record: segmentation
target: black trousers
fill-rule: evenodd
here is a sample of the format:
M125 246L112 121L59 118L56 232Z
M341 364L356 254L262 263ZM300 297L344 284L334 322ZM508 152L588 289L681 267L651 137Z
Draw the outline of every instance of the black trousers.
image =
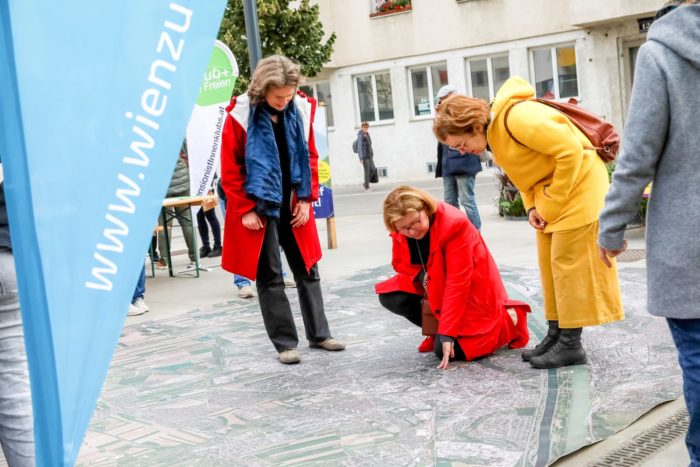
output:
M295 280L307 339L311 343L317 343L331 337L328 323L325 314L319 275L317 265L314 265L308 273L288 220L268 218L258 266L256 284L260 305L267 334L278 352L297 347L299 341L289 301L286 294L281 269L280 245L283 249Z
M407 319L415 325L420 327L422 322L421 296L401 291L379 294L379 300L381 305L390 311ZM467 360L464 353L456 340L455 341L454 349L455 355L455 360ZM443 358L442 345L439 336L435 337L434 352L439 358Z
M366 190L370 187L370 179L372 162L372 158L367 158L362 160L363 167L364 173L364 180L363 185Z
M209 246L209 239L208 228L205 219L206 219L211 227L214 242L213 246L221 248L221 231L220 224L216 215L215 209L211 209L205 212L201 206L196 216L198 225L198 229L203 246Z

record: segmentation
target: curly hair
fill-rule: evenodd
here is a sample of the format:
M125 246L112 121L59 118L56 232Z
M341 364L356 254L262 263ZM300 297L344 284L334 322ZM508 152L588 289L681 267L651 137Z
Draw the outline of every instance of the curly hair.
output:
M457 94L452 94L439 103L433 125L433 131L436 137L439 141L444 142L448 135L462 135L465 133L474 133L484 131L490 122L490 105L484 100Z
M299 64L284 56L280 55L273 55L263 59L257 64L249 85L247 92L252 104L258 104L265 101L265 95L271 87L281 87L288 86L296 88L300 84L301 78L301 73Z
M397 232L394 223L409 213L414 212L419 213L425 210L430 217L437 211L437 201L428 193L420 189L406 185L402 185L397 187L388 194L383 203L383 217L386 228L391 232Z

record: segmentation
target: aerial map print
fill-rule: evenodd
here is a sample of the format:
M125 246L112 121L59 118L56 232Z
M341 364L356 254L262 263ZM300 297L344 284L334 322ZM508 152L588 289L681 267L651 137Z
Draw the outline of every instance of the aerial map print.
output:
M625 269L619 272L626 314L625 321L583 330L589 364L555 370L535 370L520 359L520 351L504 349L479 361L453 363L447 371L436 370L438 359L431 353L421 354L415 349L422 339L419 328L381 308L373 291L373 284L390 273L389 266L361 272L345 280L324 282L324 299L333 335L347 342L347 350L335 354L307 347L300 314L295 312L300 338L301 364L281 365L264 329L257 301L236 300L196 310L180 316L125 327L77 465L259 466L274 465L333 465L546 466L566 454L614 434L658 404L681 396L681 377L673 344L664 320L650 316L645 310L645 277L643 269ZM530 318L531 348L546 331L537 270L504 268L502 273L511 297L531 302L534 311ZM295 289L287 289L294 310L299 308Z

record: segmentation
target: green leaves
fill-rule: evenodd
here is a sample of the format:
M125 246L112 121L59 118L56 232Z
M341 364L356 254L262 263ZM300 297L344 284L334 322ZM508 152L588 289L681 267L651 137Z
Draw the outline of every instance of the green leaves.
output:
M275 54L281 54L300 62L303 76L312 77L321 71L324 64L330 60L336 36L334 32L323 42L324 30L319 18L319 5L311 5L309 0L300 0L298 8L290 8L288 0L257 0L258 19L263 57ZM226 8L219 32L219 40L227 44L238 61L240 74L233 94L241 94L247 89L251 73L248 60L248 50L242 0L229 0Z

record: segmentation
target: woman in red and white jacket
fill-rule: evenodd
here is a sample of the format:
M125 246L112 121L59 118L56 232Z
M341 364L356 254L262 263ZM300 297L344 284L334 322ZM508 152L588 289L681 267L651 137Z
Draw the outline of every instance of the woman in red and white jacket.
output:
M311 347L332 351L342 350L346 345L331 336L324 310L317 264L322 255L311 203L318 199L318 156L312 128L317 101L296 90L300 80L300 66L284 56L270 56L258 62L246 95L234 97L228 108L222 136L222 186L228 200L226 214L222 266L225 270L255 280L265 327L282 363L299 363L300 357L297 349L298 337L289 302L285 293L281 268L280 245L284 250L296 283L307 338Z
M381 304L390 311L405 317L418 327L422 324L421 302L425 294L438 324L436 336L428 336L418 349L423 352L433 351L441 360L438 368L447 369L450 359L471 360L488 355L507 344L510 348L523 348L528 343L527 312L531 311L527 304L509 299L496 265L478 230L474 227L463 212L445 203L439 203L426 192L410 186L400 186L393 190L384 201L384 221L393 241L392 264L397 274L375 286Z

